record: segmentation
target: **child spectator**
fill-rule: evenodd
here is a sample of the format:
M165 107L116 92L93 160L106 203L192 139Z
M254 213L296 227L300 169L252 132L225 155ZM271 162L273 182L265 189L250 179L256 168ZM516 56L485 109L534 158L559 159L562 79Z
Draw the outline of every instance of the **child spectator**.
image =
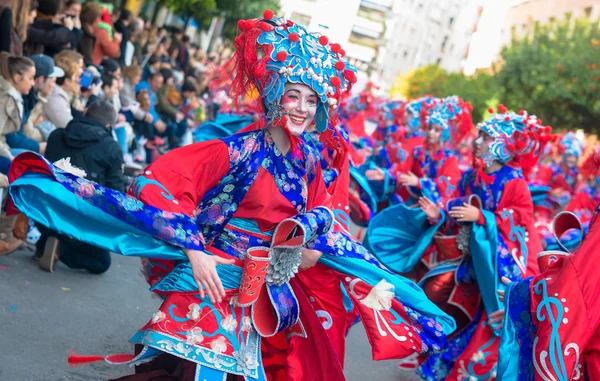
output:
M15 133L20 130L23 119L24 105L23 96L29 94L34 84L35 70L34 62L29 58L13 56L3 51L0 55L0 104L4 106L0 108L0 155L4 158L2 167L6 166L6 159L12 161L14 155L6 141L6 135L10 133ZM0 168L4 170L9 168Z

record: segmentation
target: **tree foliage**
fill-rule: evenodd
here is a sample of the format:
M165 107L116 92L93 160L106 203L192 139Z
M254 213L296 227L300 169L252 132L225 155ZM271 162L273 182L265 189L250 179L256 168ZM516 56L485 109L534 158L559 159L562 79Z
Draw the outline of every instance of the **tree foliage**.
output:
M497 93L492 76L484 72L478 73L473 76L466 76L461 73L450 73L437 65L429 65L416 69L407 75L400 76L395 82L394 86L390 92L393 94L401 94L409 99L413 99L426 95L430 95L438 97L443 97L451 95L458 95L466 101L471 102L473 106L473 117L474 123L482 120L488 107L493 103Z
M216 0L159 0L155 9L154 14L152 19L155 20L159 10L163 7L167 7L169 11L176 15L181 17L186 20L186 27L188 19L192 18L199 22L201 26L205 26L207 15L211 15L216 9Z
M500 87L500 98L510 109L526 109L542 118L544 122L558 129L572 129L581 128L588 132L598 132L600 117L600 22L591 22L586 19L573 20L569 16L564 22L541 25L536 25L533 35L519 40L513 40L511 45L502 50L501 55L503 64L495 79Z
M273 10L276 16L279 14L280 6L278 0L216 0L217 9L225 15L225 23L223 31L223 37L226 39L234 39L237 34L237 22L241 19L249 19L262 17L264 10L269 9Z

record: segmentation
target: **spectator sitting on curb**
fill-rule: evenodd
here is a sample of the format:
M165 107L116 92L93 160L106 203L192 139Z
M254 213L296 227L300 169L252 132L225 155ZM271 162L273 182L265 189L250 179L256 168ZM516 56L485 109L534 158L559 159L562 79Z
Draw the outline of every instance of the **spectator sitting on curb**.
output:
M71 164L85 171L88 179L115 190L124 192L126 187L125 178L123 174L123 155L118 144L112 137L111 130L117 119L117 115L111 103L104 101L97 101L90 105L85 113L85 117L71 121L65 129L57 129L49 137L46 158L53 162L66 158L71 158ZM109 252L75 240L42 226L37 225L42 235L36 246L36 256L39 260L40 268L53 273L55 264L58 259L69 267L75 269L83 269L95 274L101 274L109 269L111 261Z

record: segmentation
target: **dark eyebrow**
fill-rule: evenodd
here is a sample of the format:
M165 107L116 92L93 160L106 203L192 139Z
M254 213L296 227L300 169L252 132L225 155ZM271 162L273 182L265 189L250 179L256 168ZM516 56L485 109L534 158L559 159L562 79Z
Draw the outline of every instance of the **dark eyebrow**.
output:
M290 89L286 91L288 92L292 92L292 91L296 92L300 94L300 91L296 89Z

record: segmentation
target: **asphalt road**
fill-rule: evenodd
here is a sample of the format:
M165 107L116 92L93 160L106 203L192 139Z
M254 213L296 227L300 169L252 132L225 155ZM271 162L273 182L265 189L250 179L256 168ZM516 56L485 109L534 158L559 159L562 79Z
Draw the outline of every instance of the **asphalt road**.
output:
M66 360L69 349L85 354L131 353L132 345L128 343L128 338L149 319L161 301L149 293L148 288L139 271L140 265L139 259L113 255L113 264L108 272L98 277L85 272L72 270L61 264L57 265L57 271L53 274L42 271L31 258L33 253L25 249L5 257L0 257L0 381L78 381L105 380L131 374L132 370L125 366L111 366L101 363L69 369ZM350 333L347 343L346 373L348 381L417 381L418 377L398 370L397 361L375 362L371 360L370 347L361 325L357 325Z

